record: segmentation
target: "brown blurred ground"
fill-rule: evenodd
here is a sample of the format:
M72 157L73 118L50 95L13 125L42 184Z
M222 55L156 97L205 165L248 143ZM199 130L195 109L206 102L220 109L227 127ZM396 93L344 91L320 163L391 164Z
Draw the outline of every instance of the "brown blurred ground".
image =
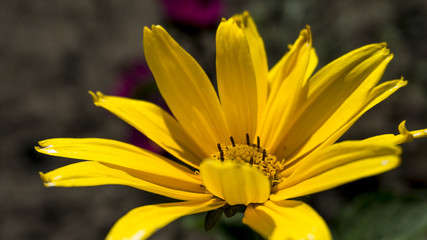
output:
M38 171L45 172L73 161L36 154L32 147L40 140L53 137L97 137L126 140L128 130L124 123L102 110L93 106L88 90L98 90L108 93L113 91L121 69L135 59L143 58L142 43L142 28L154 24L162 24L205 68L210 76L214 76L214 29L194 36L180 30L168 22L160 3L154 0L127 0L123 1L103 0L77 0L47 1L3 0L0 4L0 115L1 122L0 169L0 239L102 239L115 221L134 207L167 199L122 186L106 186L90 188L44 188L38 176ZM270 66L279 59L286 49L286 45L294 41L299 31L307 24L311 25L315 47L320 59L320 66L349 51L365 44L376 42L387 42L395 56L383 79L395 79L403 76L409 80L409 85L378 106L359 121L345 138L358 139L384 133L396 133L398 123L406 118L408 129L427 128L427 2L422 0L376 1L342 1L338 0L316 1L225 1L225 18L244 10L249 10L257 22L269 55ZM359 193L377 189L403 193L427 188L427 140L423 139L404 146L403 164L400 168L375 178L364 180L313 196L313 204L328 221L334 217L345 202ZM181 232L182 227L179 221L158 232L152 239L182 239L206 237L201 231ZM193 45L195 41L199 43L198 49Z

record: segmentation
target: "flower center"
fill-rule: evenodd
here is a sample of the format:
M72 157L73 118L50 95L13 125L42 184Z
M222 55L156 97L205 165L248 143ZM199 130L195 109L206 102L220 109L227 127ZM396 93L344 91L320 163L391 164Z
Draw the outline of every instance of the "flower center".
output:
M222 161L232 161L243 164L248 164L254 168L260 171L270 180L271 186L279 182L277 175L280 171L284 169L284 159L280 161L277 160L276 156L268 154L266 150L260 146L260 140L257 136L257 144L251 144L248 133L246 136L247 144L235 144L233 137L230 137L231 145L219 144L219 142L217 146L219 151L211 155L212 158Z

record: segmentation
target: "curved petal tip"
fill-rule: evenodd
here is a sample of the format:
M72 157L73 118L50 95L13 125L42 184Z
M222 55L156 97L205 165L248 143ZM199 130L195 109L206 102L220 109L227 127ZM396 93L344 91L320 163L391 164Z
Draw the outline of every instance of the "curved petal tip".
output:
M103 101L104 95L99 91L98 91L95 93L91 91L89 91L89 93L92 97L93 101L95 105L95 106L99 106L101 105L101 101Z

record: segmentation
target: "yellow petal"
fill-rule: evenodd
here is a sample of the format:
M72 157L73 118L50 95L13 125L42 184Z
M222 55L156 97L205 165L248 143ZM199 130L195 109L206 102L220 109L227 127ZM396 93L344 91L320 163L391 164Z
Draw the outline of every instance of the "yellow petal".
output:
M318 150L333 143L347 131L354 123L357 120L367 111L374 106L388 97L400 88L406 85L407 82L403 80L395 80L386 82L374 88L370 93L363 106L358 109L352 107L347 105L348 109L354 111L354 115L351 117L347 123L339 125L337 124L339 128L337 126L327 125L332 129L338 129L334 132L332 131L328 134L323 136L323 140L318 138L318 145L310 144L312 145L306 144L304 148L299 155L300 156L305 157L301 153L311 151L308 146L311 146ZM292 159L288 159L285 165L285 170L282 175L288 175L294 171L296 162L300 160L299 158L294 158ZM334 118L339 119L339 114L345 113L345 108L340 107L341 111L337 111ZM328 129L324 127L320 129L328 131ZM278 154L280 157L282 153L279 152ZM318 136L317 131L314 135ZM313 151L309 154L312 154L316 151ZM313 142L311 139L308 141Z
M288 125L290 130L277 140L279 140L277 149L272 149L269 151L275 151L278 156L288 159L293 159L303 155L316 147L342 127L361 115L359 113L366 109L366 105L374 99L370 93L381 77L388 63L392 57L384 44L374 44L360 48L345 55L323 68L311 78L307 84L308 92L307 98L294 115L294 122Z
M260 124L257 135L263 140L265 148L266 148L273 152L281 140L284 136L284 132L286 131L301 98L305 95L303 85L308 68L311 54L312 54L311 47L312 42L310 28L308 27L303 30L290 51L281 62L277 70L273 70L277 73L269 94L265 113Z
M283 79L284 80L281 76L284 66L288 65L289 58L290 54L291 56L290 51L287 51L283 56L270 70L268 73L268 91L270 94L274 85L276 89ZM290 43L289 48L292 49L292 45Z
M193 192L189 191L170 188L162 186L146 181L145 181L138 176L140 174L138 171L109 164L89 161L90 162L81 162L68 165L44 174L39 173L46 187L79 187L105 185L124 185L172 198L184 200L208 199L213 195L202 193L203 189L193 189Z
M236 22L233 18L227 21L223 19L218 28L216 38L216 59L218 90L222 107L229 127L231 136L233 136L236 142L244 143L246 132L253 140L254 138L257 123L258 103L256 75L252 60L249 46L241 23Z
M178 122L168 113L154 104L145 101L135 100L120 97L106 96L99 92L95 95L94 93L90 92L94 100L95 105L105 108L134 127L168 152L185 163L197 169L202 159L203 159L210 154L205 152L199 145L195 143Z
M335 60L315 73L308 83L310 86L308 97L311 101L315 101L311 98L319 94L324 94L323 92L329 89L338 87L337 84L349 84L354 85L353 88L357 87L364 79L357 80L353 74L358 74L358 76L363 76L367 77L371 72L375 70L380 63L385 59L394 57L389 52L385 43L381 43L377 44L372 44L361 47L346 54ZM371 85L375 85L375 83L371 83ZM347 78L351 76L353 78ZM344 80L343 77L347 77Z
M155 78L158 87L162 95L169 107L175 117L185 130L199 145L208 155L216 151L216 144L219 142L225 142L230 136L222 109L215 91L211 83L205 73L199 65L185 50L180 47L162 27L158 26L152 26L152 30L144 28L144 51L147 62Z
M228 161L222 162L217 160L207 159L202 162L200 167L203 183L209 192L220 198L224 199L229 205L233 205L242 204L247 205L250 203L260 203L264 202L268 199L270 192L270 182L266 176L260 171L247 164L240 164L233 161Z
M250 53L252 60L256 76L257 86L258 108L258 112L261 113L267 100L267 92L268 82L267 78L268 74L268 66L266 54L263 40L259 34L255 23L249 13L246 11L242 14L233 16L233 19L240 24L245 34L249 47Z
M427 129L422 129L418 130L412 131L410 133L413 137L414 138L423 138L427 137Z
M311 76L316 68L318 63L318 58L316 52L314 48L312 48L310 52L310 57L309 62L304 79L304 85L306 84L308 80Z
M169 203L139 207L134 209L121 218L113 227L106 238L106 240L123 240L121 239L135 240L146 239L159 229L173 221L183 216L216 209L224 205L223 201L212 199L213 200L199 201L189 201L185 202Z
M317 145L320 148L327 146L335 142L367 111L390 96L392 94L402 87L406 86L407 82L403 79L399 80L395 80L386 82L377 86L370 91L365 98L365 101L363 105L353 104L351 107L351 102L354 98L347 100L314 135L312 139L310 139L311 144L306 144L301 152L306 152L311 150L309 147ZM323 140L318 139L323 134ZM325 139L326 135L329 137ZM318 145L320 142L323 142L319 145Z
M41 147L36 147L36 151L46 154L54 156L74 158L75 159L96 161L104 163L113 164L118 166L137 170L140 174L144 176L144 180L151 181L161 185L168 186L179 189L183 186L189 186L189 188L197 189L201 182L200 177L194 174L194 172L183 166L161 156L126 143L112 140L94 138L74 139L60 138L58 139L51 139L42 141L39 143Z
M244 214L243 223L249 226L265 238L272 240L281 240L285 239L294 240L312 240L316 239L323 240L331 240L332 238L328 228L324 221L311 207L304 203L299 201L285 200L287 201L275 202L269 201L262 205L252 205L248 206Z
M268 73L268 82L270 93L272 88L276 89L286 78L283 78L283 74L288 75L290 70L293 70L289 66L295 64L290 57L295 50L294 46L289 44L290 51L286 52L284 56L278 61ZM315 49L311 47L309 61L304 79L303 85L305 85L308 79L309 79L316 68L318 63L318 58ZM282 72L286 69L287 72Z
M325 190L362 178L378 174L392 169L398 166L400 162L399 156L401 152L399 147L379 142L374 143L366 141L347 141L338 143L325 148L311 155L298 163L290 176L281 180L283 181L273 188L273 193L270 198L275 201L307 195Z
M407 142L411 142L414 139L427 137L427 129L423 129L412 131L408 131L405 125L407 121L402 121L398 128L400 133L400 134L396 135L390 134L386 134L372 137L364 140L364 141L369 142L380 142L388 144L394 144L392 145L402 144Z

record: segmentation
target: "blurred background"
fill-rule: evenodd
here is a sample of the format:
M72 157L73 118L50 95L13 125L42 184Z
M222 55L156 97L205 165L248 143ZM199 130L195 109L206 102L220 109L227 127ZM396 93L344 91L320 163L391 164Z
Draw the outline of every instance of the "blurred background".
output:
M144 99L162 104L150 73L145 64L142 46L142 27L160 24L199 62L211 78L215 79L215 31L220 19L247 10L251 13L265 42L270 68L286 52L288 43L292 43L307 23L311 26L314 46L319 56L318 68L347 52L369 43L387 42L395 57L384 76L383 81L405 77L410 84L368 112L342 139L360 139L384 133L397 133L397 125L406 118L408 129L427 128L427 0L348 0L301 1L297 0L236 0L232 1L204 0L121 0L66 0L58 1L2 0L0 4L0 117L1 121L0 168L0 239L103 239L114 222L130 210L141 205L169 201L169 199L123 186L103 186L87 188L45 188L38 176L39 171L46 172L73 162L72 160L50 157L36 153L33 148L39 140L56 137L99 137L126 141L156 151L160 151L123 122L103 109L95 107L87 90L100 91L104 93ZM325 218L336 239L353 240L387 239L402 240L411 239L420 240L427 239L427 139L421 139L403 146L402 164L398 169L303 198ZM257 239L256 235L241 223L241 215L230 219L222 219L220 225L210 232L203 232L203 214L179 219L153 235L152 239Z

